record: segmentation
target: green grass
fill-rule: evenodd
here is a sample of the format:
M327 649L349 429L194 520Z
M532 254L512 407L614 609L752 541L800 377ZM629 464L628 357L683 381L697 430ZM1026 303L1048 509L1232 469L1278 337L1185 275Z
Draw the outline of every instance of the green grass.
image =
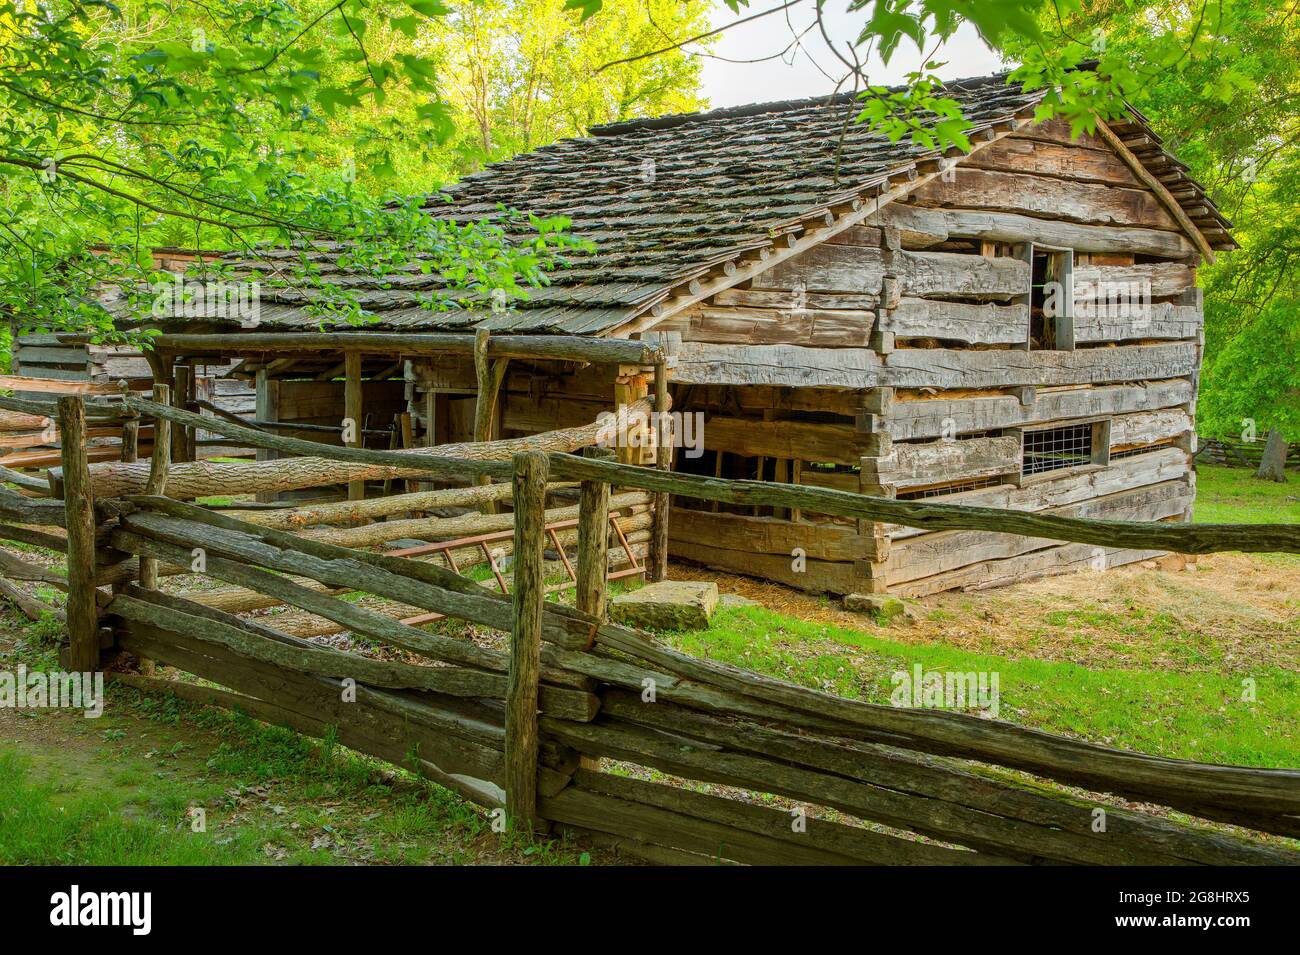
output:
M1044 612L1038 622L1046 641L1082 644L1110 633L1123 653L1123 665L1086 667L1060 660L1033 659L1032 642L1018 655L977 652L936 642L897 642L866 622L861 630L814 622L757 608L720 610L708 631L663 636L684 651L737 665L855 699L888 704L894 673L921 663L923 670L998 673L1001 719L1151 754L1231 764L1275 767L1300 765L1300 674L1295 667L1262 664L1224 644L1215 634L1190 627L1167 610L1130 604L1118 609L1063 598L1060 606ZM1300 524L1300 480L1281 484L1255 479L1249 469L1198 467L1197 522ZM969 627L991 598L972 597L954 609L926 611L930 619ZM1266 562L1300 563L1297 555L1259 555ZM1142 661L1159 656L1175 665L1143 668ZM1246 679L1254 680L1254 702L1243 700Z
M920 663L924 670L998 673L1000 697L999 719L1081 737L1121 748L1172 757L1255 766L1293 766L1299 763L1296 740L1300 738L1300 674L1277 666L1230 673L1183 673L1164 670L1091 669L1069 663L974 653L939 644L902 643L860 631L796 619L759 608L719 610L709 630L664 637L683 651L744 667L854 699L886 704L894 685L890 676ZM1243 702L1243 679L1254 679L1256 702Z
M1255 478L1251 469L1200 465L1197 469L1197 497L1194 509L1194 520L1199 523L1300 523L1300 481L1294 473L1288 472L1288 481L1284 484Z
M79 792L66 781L40 780L30 761L11 750L0 749L0 864L155 865L205 865L244 864L267 861L259 848L262 832L246 827L218 840L212 832L192 833L186 794L181 788L137 788L140 778L128 773L120 775L118 784Z
M177 865L278 864L586 864L590 857L562 843L491 833L489 820L461 798L406 771L352 752L329 739L315 740L229 712L110 684L103 717L91 721L69 711L25 710L0 713L0 864ZM59 625L53 621L27 625L0 645L0 668L56 668ZM206 832L191 831L191 806L206 812Z

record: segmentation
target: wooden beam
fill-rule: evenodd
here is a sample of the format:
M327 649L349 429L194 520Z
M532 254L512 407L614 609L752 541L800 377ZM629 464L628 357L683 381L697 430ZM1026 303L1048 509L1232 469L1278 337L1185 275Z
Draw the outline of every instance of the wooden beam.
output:
M666 362L656 363L654 375L656 424L656 468L671 472L674 443L671 420L668 414L669 407L668 372ZM654 510L648 578L652 581L666 580L668 576L669 520L670 495L664 492L654 494L653 505Z
M578 559L576 571L576 585L575 602L579 609L603 621L607 614L607 594L606 579L608 570L609 508L611 485L602 481L585 481L580 483L578 531ZM607 449L585 448L588 457L613 457L612 452Z
M278 333L164 334L155 339L156 347L183 354L229 353L243 355L256 352L315 353L336 349L389 356L408 355L473 354L475 336L463 333L392 333L360 331L356 332L298 333ZM518 358L599 363L652 364L663 357L662 349L653 344L622 339L556 335L493 335L491 341L489 358Z
M91 672L99 669L99 638L97 596L95 582L96 566L95 515L88 464L85 453L85 419L82 401L77 397L64 397L59 400L59 421L67 536L67 573L68 577L67 624L68 637L67 668L75 672Z
M194 370L190 365L176 364L172 370L172 402L175 407L188 410L190 402L194 395ZM195 430L174 422L172 426L172 447L174 459L179 462L187 462L195 460Z
M1215 259L1215 252L1202 232L1191 220L1178 202L1173 198L1168 189L1156 176L1151 173L1137 156L1127 147L1116 133L1100 118L1097 122L1097 132L1116 152L1139 178L1157 197L1164 204L1204 257L1207 263L1213 263Z
M1015 243L1030 241L1041 244L1073 249L1077 252L1127 252L1181 258L1195 251L1193 243L1179 233L1135 227L1085 225L1023 215L976 210L927 208L918 206L894 204L883 210L879 222L903 232L936 236L940 242L950 238L966 238Z
M102 396L120 394L120 389L117 382L106 382L100 383L72 380L38 378L10 375L0 375L0 389L22 392L32 392ZM148 379L128 380L128 388L133 391L148 390L151 386Z
M256 372L255 383L255 415L259 421L279 421L281 382L271 378L264 369ZM273 461L281 456L275 450L259 447L256 452L256 461ZM271 503L277 500L279 494L273 492L258 492L254 498L261 503Z
M513 625L511 635L505 722L505 742L507 821L511 829L531 829L537 825L537 779L539 762L538 689L545 589L544 562L545 532L544 504L548 471L547 457L538 451L515 455L513 480L515 521Z
M360 448L364 446L363 425L362 382L362 354L358 351L350 351L345 354L344 428L350 420L353 431L353 440L347 442L347 446ZM365 495L365 480L355 480L348 483L348 500L363 500Z

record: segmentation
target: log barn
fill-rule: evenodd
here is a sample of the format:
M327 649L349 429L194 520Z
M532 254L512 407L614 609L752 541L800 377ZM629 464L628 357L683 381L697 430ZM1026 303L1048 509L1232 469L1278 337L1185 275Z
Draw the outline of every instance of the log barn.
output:
M298 292L264 286L257 328L209 319L162 319L157 344L162 374L207 362L241 361L234 373L256 380L259 419L322 421L359 411L372 431L401 421L402 444L426 446L531 434L584 424L666 382L676 412L702 415L703 454L675 454L673 468L723 477L813 485L878 495L1132 521L1188 521L1194 496L1194 423L1203 334L1197 267L1233 245L1227 221L1136 110L1077 137L1061 121L1033 119L1042 97L990 76L948 84L973 124L969 153L889 140L854 123L855 100L846 95L616 123L489 167L427 200L429 215L464 220L493 217L503 207L571 218L573 233L596 243L525 300L505 310L432 310L420 304L441 282L416 270L380 277L344 268L335 247L271 252L264 261L230 256L236 276L307 256L324 276L355 293L372 320L365 328L323 331ZM668 525L672 557L817 592L922 595L1145 559L1151 552L1097 548L983 532L930 532L808 513L673 500ZM656 369L637 356L637 342L671 356Z

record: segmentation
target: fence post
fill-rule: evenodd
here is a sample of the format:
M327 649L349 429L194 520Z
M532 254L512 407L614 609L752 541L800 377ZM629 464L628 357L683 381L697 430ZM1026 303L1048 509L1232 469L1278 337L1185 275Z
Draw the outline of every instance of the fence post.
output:
M656 468L663 470L671 470L674 445L671 420L668 416L668 383L666 362L660 362L655 365L654 379L655 391L654 406L656 414ZM667 580L670 495L665 492L656 492L653 497L653 511L648 578L651 582Z
M532 829L537 822L536 809L539 741L537 716L542 618L545 587L544 572L545 525L544 506L549 467L546 455L540 452L523 452L513 457L513 503L515 512L513 623L505 719L506 807L508 825L512 827L518 822Z
M171 461L171 442L173 430L164 419L155 418L154 434L149 476L146 483L145 494L159 496L164 495ZM159 562L157 558L140 555L139 560L139 583L142 589L158 590ZM169 385L154 383L153 399L157 404L170 405L171 397ZM145 675L153 675L156 669L156 663L150 658L138 657L139 671Z
M363 365L361 352L348 350L344 355L345 373L344 402L344 418L351 419L355 439L347 444L352 447L365 448L365 441L363 431L363 385L361 380ZM365 496L365 480L349 481L347 493L348 500L362 500Z
M155 421L152 453L150 463L150 471L145 490L146 495L163 495L165 491L171 455L171 441L173 430L164 419L158 418ZM151 557L140 556L139 571L140 586L147 589L158 589L158 559ZM163 384L155 384L153 391L153 399L156 404L170 405L170 387Z
M580 483L578 527L578 554L576 571L575 602L578 609L594 616L603 621L607 610L607 591L610 485L601 480L585 480ZM606 448L584 448L584 456L592 458L614 458L614 453Z
M74 395L59 398L58 405L64 497L67 529L67 572L69 589L66 612L69 641L67 668L75 672L89 672L97 669L99 662L99 635L96 581L95 518L86 450L85 415L82 399Z
M189 410L189 405L194 396L194 369L190 366L177 364L173 366L171 398L174 407L184 410ZM177 462L190 462L196 459L197 436L195 430L175 422L171 427L171 441Z
M138 414L128 411L121 427L121 445L120 460L124 463L133 463L138 460L138 449L140 425L140 418ZM129 386L126 380L121 380L119 384L123 397L129 397Z

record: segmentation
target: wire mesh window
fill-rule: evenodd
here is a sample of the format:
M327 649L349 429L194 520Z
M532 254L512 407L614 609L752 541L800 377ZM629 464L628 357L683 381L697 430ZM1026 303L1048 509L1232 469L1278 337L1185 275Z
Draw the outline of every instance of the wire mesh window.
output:
M938 497L996 486L1002 483L1001 477L989 477L991 478L975 479L933 487L898 493L897 500L918 500Z
M1023 437L1022 475L1028 476L1092 463L1093 457L1093 424L1080 424L1036 431L1025 431Z
M1140 446L1111 452L1110 457L1112 461L1149 453L1173 446L1172 442L1162 442L1160 443Z

